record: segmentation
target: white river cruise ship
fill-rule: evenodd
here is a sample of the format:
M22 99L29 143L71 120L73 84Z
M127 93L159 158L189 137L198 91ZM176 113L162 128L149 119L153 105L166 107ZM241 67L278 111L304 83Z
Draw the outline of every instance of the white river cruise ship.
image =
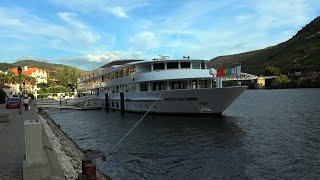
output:
M247 88L247 86L239 86L223 87L218 85L219 81L210 74L207 65L209 61L205 60L187 59L171 60L167 59L155 60L151 61L141 60L124 59L111 62L95 70L85 77L79 78L78 95L75 105L85 108L103 108L119 110L130 112L168 113L181 114L220 114L226 110Z

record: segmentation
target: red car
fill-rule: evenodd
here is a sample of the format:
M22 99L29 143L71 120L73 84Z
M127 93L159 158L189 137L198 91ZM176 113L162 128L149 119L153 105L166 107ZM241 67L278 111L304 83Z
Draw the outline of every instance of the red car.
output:
M9 98L6 103L6 109L11 108L19 108L20 106L20 99L18 98L12 97L14 98Z

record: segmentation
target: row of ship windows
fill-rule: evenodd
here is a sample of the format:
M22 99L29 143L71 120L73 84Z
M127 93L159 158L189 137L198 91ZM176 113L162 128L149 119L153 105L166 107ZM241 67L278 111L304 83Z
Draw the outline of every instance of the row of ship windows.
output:
M130 75L134 75L136 71L136 67L134 66L130 66L132 67L129 67L116 71L109 73L106 75L102 75L102 81L106 80L110 80L118 78L123 77Z
M114 108L119 108L120 106L120 102L118 101L111 101L113 102L109 102L109 106L113 107Z
M120 101L110 101L109 103L109 107L114 108L120 109ZM134 104L135 107L138 107L143 108L144 107L148 109L150 108L150 106L146 104L142 104L140 103L138 104ZM155 107L154 105L153 108L157 109L156 105Z
M184 80L182 81L162 81L152 82L140 83L138 84L139 89L137 91L137 87L136 84L130 84L117 86L107 87L105 89L106 92L111 93L127 92L146 91L159 91L166 90L187 89L193 89L208 88L212 88L212 80L195 80L187 81L189 80Z
M153 70L175 69L182 68L202 69L206 69L205 62L168 62L164 63L157 63L149 64L145 66L141 66L139 70L141 72L149 72ZM132 75L136 73L136 67L134 66L129 66L131 67L124 68L120 70L109 73L106 75L102 75L102 81L107 80L118 79L116 78L124 77L130 75Z

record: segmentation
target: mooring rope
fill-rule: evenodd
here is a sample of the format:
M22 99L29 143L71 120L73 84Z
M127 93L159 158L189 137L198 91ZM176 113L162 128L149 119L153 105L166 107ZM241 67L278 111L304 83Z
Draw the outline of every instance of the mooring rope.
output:
M149 112L157 102L160 98L161 97L161 93L160 93L158 98L156 100L148 110L140 119L127 133L123 136L117 144L115 144L115 146L109 151L108 152L105 157L108 157L109 154L123 141L131 132L144 118Z

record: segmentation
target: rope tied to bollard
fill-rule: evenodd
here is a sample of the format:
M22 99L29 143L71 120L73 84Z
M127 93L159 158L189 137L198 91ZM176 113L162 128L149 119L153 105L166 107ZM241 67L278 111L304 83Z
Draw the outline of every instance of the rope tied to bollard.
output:
M157 103L161 96L162 92L160 92L159 96L156 100L148 110L140 119L126 134L122 137L118 143L116 143L114 147L110 150L108 152L104 157L103 155L101 159L104 161L106 160L106 156L107 158L109 154L124 140L132 131L144 118L154 106Z
M149 109L147 111L135 124L119 141L119 142L114 145L112 149L110 149L106 155L102 155L101 158L102 161L106 161L106 159L113 150L129 135L133 130L145 117L149 112L155 105L161 97L162 91L161 93L160 91L159 96ZM87 176L87 172L88 173L90 173L90 175L88 174L90 176L95 177L92 179L95 179L96 178L95 173L91 173L93 172L95 172L99 167L99 165L96 166L92 164L92 161L87 159L83 159L82 162L82 174L79 174L78 179L80 180L84 175ZM91 167L91 166L95 166L93 167ZM90 166L89 168L89 164Z

